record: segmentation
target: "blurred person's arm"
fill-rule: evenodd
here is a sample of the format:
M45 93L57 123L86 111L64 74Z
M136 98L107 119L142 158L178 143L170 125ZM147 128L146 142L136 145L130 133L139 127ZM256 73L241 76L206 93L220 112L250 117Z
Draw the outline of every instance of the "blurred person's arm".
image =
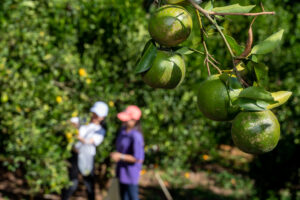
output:
M121 161L131 163L143 163L144 157L144 144L143 137L136 137L133 141L133 155L129 154L124 154L117 152L115 152L111 153L111 157L114 162L118 162Z
M83 143L86 144L92 144L96 146L100 145L103 142L104 138L105 132L104 130L104 134L102 130L101 134L99 133L95 133L92 138L90 138L86 139L79 136L78 135L78 140Z
M85 135L86 131L86 127L84 126L83 126L79 128L79 133L77 137L77 138L81 143L86 144L87 144L88 141L84 138L83 139L82 135Z
M92 144L96 146L100 145L103 141L104 139L104 137L106 133L105 129L101 128L103 129L98 130L95 134L93 134L92 140L90 141L91 143L89 144Z
M136 163L137 161L137 159L133 156L129 154L123 154L118 152L115 152L111 153L111 159L115 162L123 161L125 162L132 163Z

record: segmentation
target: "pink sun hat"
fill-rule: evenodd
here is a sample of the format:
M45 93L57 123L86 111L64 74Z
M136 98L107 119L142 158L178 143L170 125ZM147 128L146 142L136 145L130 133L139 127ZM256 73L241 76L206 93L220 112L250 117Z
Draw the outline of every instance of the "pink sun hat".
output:
M132 105L128 106L123 112L118 113L117 118L118 116L118 119L124 122L131 120L138 120L136 121L140 120L140 119L142 115L142 113L139 107L134 105Z

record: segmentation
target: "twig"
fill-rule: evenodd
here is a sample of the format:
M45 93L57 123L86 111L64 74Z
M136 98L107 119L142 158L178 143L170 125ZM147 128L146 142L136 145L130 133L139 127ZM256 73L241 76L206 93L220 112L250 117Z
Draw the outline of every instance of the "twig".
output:
M204 46L205 54L204 65L206 65L209 77L211 74L210 68L209 64L213 65L213 67L214 67L219 71L217 72L221 73L223 72L219 69L220 68L215 65L220 63L214 59L209 52L205 41L204 36L206 34L203 27L201 17L199 12L196 8L196 12L199 25L201 33L201 37L203 48ZM213 61L213 62L209 59L211 58ZM216 64L212 63L215 62Z
M159 183L159 184L161 187L167 199L168 200L173 200L173 199L167 188L162 180L160 176L157 172L155 172L155 176Z
M196 9L197 18L199 25L199 26L201 30L200 29L201 33L201 37L202 41L204 40L204 36L208 37L208 35L205 30L202 24L202 22L200 14L198 10Z
M204 66L205 65L206 65L208 72L209 77L211 75L210 68L208 62L209 58L208 57L209 53L205 42L204 40L202 41L205 52Z
M247 87L251 86L243 79L240 79L240 80L242 84L243 85Z
M238 16L236 15L241 16L253 16L268 15L275 15L276 13L274 11L268 12L251 13L223 13L213 12L211 11L207 13L210 15L217 15L222 16L231 15Z
M218 66L214 64L211 60L208 59L208 61L216 70L217 68L217 70L221 75L222 73L222 72Z
M202 43L204 40L204 36L205 32L203 27L201 17L199 12L196 8L195 11L196 9L197 19L199 24L201 37L201 39Z
M208 57L209 53L207 47L204 37L205 32L203 28L201 17L199 12L196 8L196 12L199 25L200 29L201 38L202 44L204 48L205 54L204 65L206 65L209 77L211 75L210 68L207 60L209 59Z
M217 64L221 64L216 60L214 59L212 55L209 54L209 57Z
M265 10L262 2L260 2L260 6L261 6L263 13Z
M245 57L237 56L236 55L235 60L249 60L249 58Z

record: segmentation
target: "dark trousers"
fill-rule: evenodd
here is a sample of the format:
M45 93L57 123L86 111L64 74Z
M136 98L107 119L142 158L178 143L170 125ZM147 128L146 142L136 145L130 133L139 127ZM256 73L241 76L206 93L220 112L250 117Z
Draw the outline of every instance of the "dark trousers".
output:
M124 184L120 183L120 191L121 199L124 200L139 200L138 195L138 185L132 184Z
M79 180L78 181L78 176L80 172L78 166L77 162L78 160L78 154L74 152L72 152L72 156L69 160L69 161L71 164L71 168L69 168L69 179L71 180L72 184L70 187L63 190L62 193L61 199L64 200L68 200L76 190L77 189ZM90 174L87 176L83 176L84 183L86 187L88 196L88 200L93 200L95 199L94 188L94 170L92 170L91 174Z

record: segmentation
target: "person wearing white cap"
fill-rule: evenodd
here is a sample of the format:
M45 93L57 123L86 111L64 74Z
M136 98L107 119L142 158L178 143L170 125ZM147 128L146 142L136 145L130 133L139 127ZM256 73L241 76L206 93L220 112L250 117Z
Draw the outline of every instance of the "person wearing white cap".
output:
M89 200L95 200L94 193L94 157L96 153L96 146L100 145L104 138L106 130L102 126L102 122L108 114L108 107L106 103L99 101L97 101L90 110L92 114L91 120L89 124L81 126L79 130L78 142L75 145L75 149L77 153L73 153L71 160L72 167L69 172L70 180L72 181L72 185L69 188L62 191L62 200L66 200L70 198L77 188L78 184L78 175L80 172L83 176L84 182L86 186L87 191Z

